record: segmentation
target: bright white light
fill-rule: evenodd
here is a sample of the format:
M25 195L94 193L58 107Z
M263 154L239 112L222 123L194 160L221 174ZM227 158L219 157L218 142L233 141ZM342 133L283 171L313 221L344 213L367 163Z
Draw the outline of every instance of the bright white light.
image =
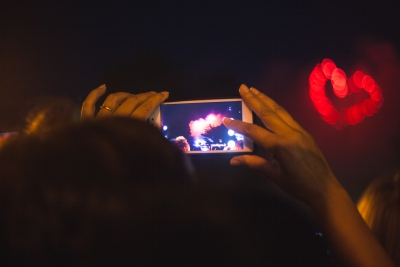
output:
M165 125L164 127L163 125L163 129L164 131L168 129L169 128Z
M235 136L237 140L244 140L244 136L241 134L235 133Z
M231 140L229 142L228 140L228 145L232 150L235 146L235 141Z
M236 133L234 131L230 129L229 131L228 129L228 135L231 136L232 136Z
M216 119L216 116L214 114L210 114L206 117L206 121L210 124L213 124Z
M203 145L203 143L204 141L198 138L197 137L194 141L195 144L193 144L197 147L201 147L199 146Z

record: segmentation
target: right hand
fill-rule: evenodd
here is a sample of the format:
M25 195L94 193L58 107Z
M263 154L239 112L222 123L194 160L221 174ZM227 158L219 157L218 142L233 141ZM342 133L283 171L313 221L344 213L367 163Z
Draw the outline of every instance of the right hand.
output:
M244 135L250 138L257 144L271 153L272 158L265 158L255 155L246 155L236 156L231 159L231 165L243 165L260 172L279 186L290 195L309 204L316 201L323 194L329 189L331 185L341 187L339 183L334 176L328 164L311 135L307 132L291 117L289 113L267 96L254 88L249 89L246 85L241 85L239 91L243 100L256 114L262 121L266 128L261 127L253 124L227 118L224 118L224 123L226 127Z
M81 116L81 120L111 116L121 116L134 117L141 120L147 120L157 107L168 98L169 94L168 92L163 92L159 93L153 92L149 92L138 94L132 94L125 92L119 92L108 95L97 115L95 115L95 105L97 101L106 91L106 86L103 84L89 93L82 105Z

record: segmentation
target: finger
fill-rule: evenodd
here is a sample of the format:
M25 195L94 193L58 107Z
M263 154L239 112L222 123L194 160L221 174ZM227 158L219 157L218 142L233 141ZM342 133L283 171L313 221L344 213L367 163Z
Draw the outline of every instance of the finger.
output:
M104 84L90 92L84 101L82 105L81 116L81 120L92 118L94 117L95 111L95 105L97 101L106 91L106 85Z
M168 98L169 94L168 92L162 92L153 95L150 97L145 101L133 112L131 116L141 120L147 120L157 107Z
M249 168L259 172L264 175L268 177L273 181L275 182L275 177L279 177L280 173L280 169L279 166L275 160L273 160L270 162L263 158L255 155L243 155L239 156L236 156L231 159L230 164L234 166L245 166Z
M109 108L101 108L98 113L97 116L99 118L103 117L110 116L116 111L120 104L128 98L132 94L125 92L119 92L108 95L102 106L107 107Z
M144 102L153 95L157 93L155 92L145 92L147 93L143 93L129 96L117 109L114 113L113 115L122 116L130 116L136 108Z
M252 92L266 105L278 115L282 120L283 121L290 126L299 130L303 128L292 118L292 117L287 111L273 100L266 95L262 93L256 89L252 87L250 90Z
M249 108L253 110L267 128L273 132L281 132L287 130L287 124L281 119L273 108L267 105L254 93L249 89L246 85L242 84L239 89L239 91L242 97L243 101L247 104Z
M254 124L248 123L238 120L233 120L229 118L225 117L223 120L224 125L229 129L231 129L249 138L259 145L272 152L278 140L276 134L273 133L259 126Z

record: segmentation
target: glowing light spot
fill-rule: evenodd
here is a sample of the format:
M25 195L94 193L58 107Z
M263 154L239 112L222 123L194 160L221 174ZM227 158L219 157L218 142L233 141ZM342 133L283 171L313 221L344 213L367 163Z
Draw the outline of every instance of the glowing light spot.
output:
M227 145L232 149L236 148L235 147L235 141L231 140L229 141L228 141Z
M352 79L355 85L356 86L361 89L362 87L363 89L362 81L365 75L365 74L360 71L356 71L352 77Z
M375 82L369 75L365 75L362 81L363 86L364 90L368 92L372 92L372 91L374 88Z
M231 136L235 135L235 132L234 131L230 129L229 131L228 129L228 135Z
M337 68L333 70L331 77L331 82L335 95L341 98L344 98L347 94L348 88L345 74L341 69Z
M328 59L324 59L321 64L321 67L323 72L326 77L330 79L332 75L333 70L336 69L336 65L335 64L332 60Z
M362 111L361 105L360 104L356 104L353 108L352 106L352 117L355 122L355 123L359 123L360 122L364 119L364 115Z
M206 117L206 121L211 124L216 120L216 116L213 114L211 114Z
M374 100L376 102L380 101L380 100L382 97L382 93L379 87L380 86L375 85L373 90L371 91L370 95L372 100Z
M163 126L163 130L165 131L169 128L166 126L167 125Z
M355 85L353 77L355 76L353 76L349 78L347 82L348 84L348 94L351 94L353 92L357 92L361 91L361 87L360 89L359 87Z
M352 116L351 109L350 107L348 110L347 108L344 112L344 118L347 123L351 125L354 125L355 124Z
M361 108L362 106L362 112L367 116L372 116L375 112L375 106L372 100L371 99L367 99L362 103Z

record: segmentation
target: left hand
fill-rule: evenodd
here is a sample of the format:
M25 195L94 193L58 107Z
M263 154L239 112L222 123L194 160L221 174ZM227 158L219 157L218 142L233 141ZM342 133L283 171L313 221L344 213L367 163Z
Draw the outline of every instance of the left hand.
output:
M81 120L105 117L110 116L119 116L134 117L141 120L147 120L154 110L158 106L168 98L169 94L168 92L157 93L153 91L134 95L126 92L119 92L108 95L96 116L95 113L95 105L97 101L106 91L106 85L103 84L89 93L82 105L81 116Z

